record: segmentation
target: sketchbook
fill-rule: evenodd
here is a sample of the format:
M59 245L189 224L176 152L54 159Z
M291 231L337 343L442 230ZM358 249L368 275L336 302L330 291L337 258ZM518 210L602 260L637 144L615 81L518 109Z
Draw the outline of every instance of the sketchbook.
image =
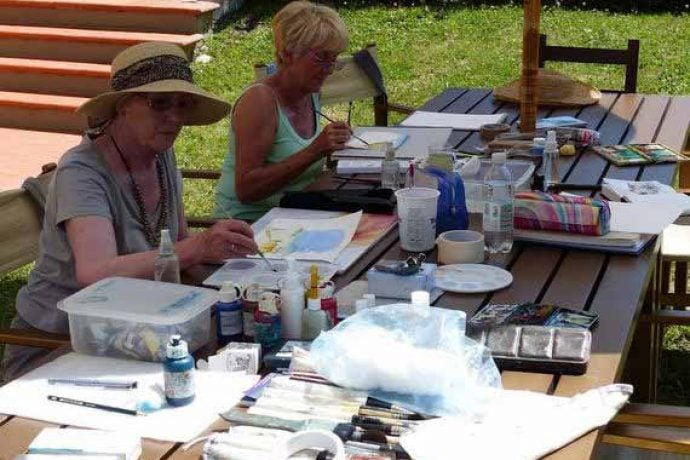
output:
M373 130L377 133L380 133L376 135L380 140L385 133L391 133L397 136L400 141L398 146L395 150L396 159L413 159L426 157L431 146L446 146L453 129L443 127L439 128L399 127L356 127L353 131L356 136L360 137L364 134ZM355 143L356 139L351 138L349 147L332 153L333 158L383 158L385 153L378 148L373 148L365 149Z
M397 226L397 216L393 214L373 214L363 213L356 230L349 244L342 250L333 263L336 268L337 273L343 273L365 254L368 250ZM300 219L328 219L347 215L343 212L286 208L275 207L252 225L255 234L259 234L271 221L281 218Z

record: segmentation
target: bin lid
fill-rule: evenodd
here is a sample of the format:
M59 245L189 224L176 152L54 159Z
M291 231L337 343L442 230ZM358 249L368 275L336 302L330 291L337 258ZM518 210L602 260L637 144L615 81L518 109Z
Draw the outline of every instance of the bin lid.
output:
M71 314L166 325L176 324L186 322L206 310L218 300L219 296L216 290L184 285L121 277L110 277L99 281L58 302L58 309Z

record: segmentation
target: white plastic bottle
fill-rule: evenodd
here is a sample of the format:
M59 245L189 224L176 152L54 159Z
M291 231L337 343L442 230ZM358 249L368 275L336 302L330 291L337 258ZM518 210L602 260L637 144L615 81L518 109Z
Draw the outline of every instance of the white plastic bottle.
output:
M490 168L485 178L486 194L483 217L483 229L486 250L490 253L506 253L511 251L513 243L513 186L510 172L506 166L506 152L497 152L492 155Z
M384 153L384 158L381 164L381 188L396 190L399 188L400 178L400 167L398 162L395 158L395 151L392 143L383 143L381 149Z
M180 276L179 260L174 250L174 246L168 229L162 229L160 239L159 254L155 262L154 275L154 280L159 281L173 283L181 283Z
M560 179L559 170L559 149L556 137L556 131L547 131L547 137L544 149L544 190L548 191L549 186L559 183Z
M302 322L305 306L305 292L304 283L296 268L294 259L289 259L287 276L283 279L280 292L281 298L281 316L282 336L286 339L301 339L302 335Z

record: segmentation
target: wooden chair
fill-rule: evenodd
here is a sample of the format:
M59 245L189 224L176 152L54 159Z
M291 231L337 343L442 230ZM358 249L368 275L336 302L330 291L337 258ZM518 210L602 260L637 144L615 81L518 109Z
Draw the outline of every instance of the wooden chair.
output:
M373 103L374 117L376 126L387 126L390 112L409 114L413 112L413 108L390 102L383 83L383 77L378 66L376 46L372 44L363 49L373 58L373 64L381 77L381 82L377 83L372 77L365 73L352 55L340 57L335 71L324 81L321 93L321 103L325 106L340 103L348 103L350 112L354 101L372 98ZM207 170L181 169L182 177L186 179L195 179L216 180L220 179L220 170ZM215 223L214 219L190 217L187 219L189 227L208 227ZM270 66L265 64L256 64L255 69L255 80L261 80L268 75Z
M658 405L654 404L638 404L634 403L626 405L607 426L602 437L602 442L620 446L638 448L678 454L690 454L690 408L686 407Z
M28 191L22 188L0 192L0 273L6 273L25 265L35 260L38 253L38 245L43 216L43 209L31 195ZM69 344L69 337L59 334L53 334L37 330L20 330L8 328L0 328L0 344L11 344L53 349ZM46 186L56 165L50 164L43 167L43 171L39 177L40 182Z
M611 64L624 65L626 69L624 92L629 93L633 93L637 92L637 80L639 56L639 40L635 39L629 39L627 49L611 49L597 48L571 47L547 45L547 35L541 33L540 37L539 56L539 67L542 69L547 61L600 64Z

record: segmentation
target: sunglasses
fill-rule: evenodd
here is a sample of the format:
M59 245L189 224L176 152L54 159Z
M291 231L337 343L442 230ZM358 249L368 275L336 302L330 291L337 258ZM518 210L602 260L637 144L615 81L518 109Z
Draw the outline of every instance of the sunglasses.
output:
M195 107L197 100L191 96L186 94L149 93L145 96L149 107L152 111L161 113L176 109L182 112L186 112Z

